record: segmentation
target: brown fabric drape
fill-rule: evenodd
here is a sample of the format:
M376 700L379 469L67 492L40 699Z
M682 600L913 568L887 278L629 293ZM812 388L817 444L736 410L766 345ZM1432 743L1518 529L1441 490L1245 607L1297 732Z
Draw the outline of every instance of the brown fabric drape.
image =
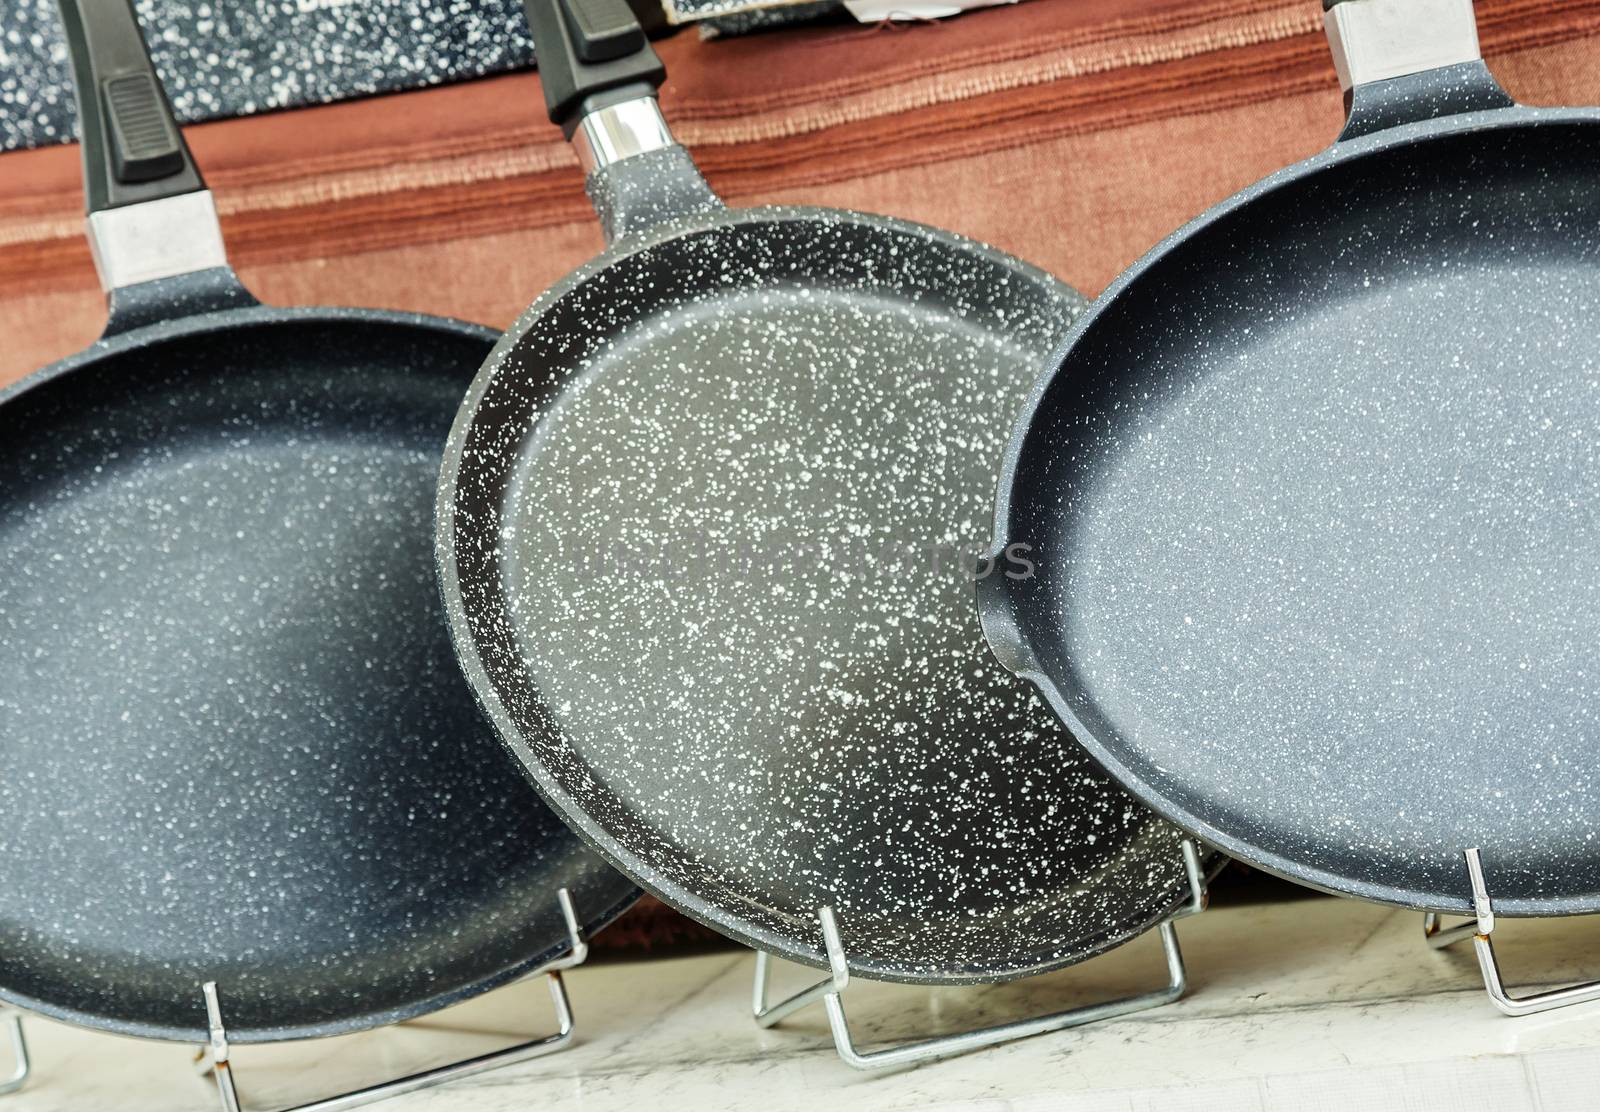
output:
M663 95L665 110L717 189L732 203L807 202L874 210L950 227L1025 256L1092 294L1163 234L1237 188L1328 143L1339 127L1340 96L1322 40L1317 0L1032 0L939 23L879 28L827 26L704 44L690 32L660 44L672 77ZM266 301L387 306L454 315L503 327L538 291L600 247L573 156L543 116L536 75L519 76L195 127L189 137L219 202L233 262ZM99 330L103 309L82 235L76 149L50 148L0 155L0 385L86 344ZM1483 43L1492 66L1514 94L1532 103L1600 103L1600 0L1478 0Z

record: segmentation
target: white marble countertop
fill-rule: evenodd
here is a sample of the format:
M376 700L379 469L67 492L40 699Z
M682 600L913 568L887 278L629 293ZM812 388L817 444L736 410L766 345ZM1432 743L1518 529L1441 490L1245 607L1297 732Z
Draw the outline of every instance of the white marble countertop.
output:
M845 1112L916 1108L971 1112L1326 1112L1337 1110L1592 1112L1600 1107L1600 1004L1516 1020L1502 1017L1485 998L1469 944L1436 954L1421 942L1420 916L1346 901L1311 899L1262 906L1214 910L1178 926L1191 976L1191 993L1175 1005L885 1075L858 1074L836 1058L820 1007L803 1012L775 1030L759 1031L748 1018L753 957L743 952L593 966L567 975L578 1023L576 1043L557 1054L384 1103L395 1112L502 1112L559 1106L584 1112L749 1109L761 1112ZM234 1067L248 1108L275 1109L397 1073L477 1053L552 1024L549 999L542 982L525 982L411 1025L339 1039L233 1050ZM0 1112L200 1112L218 1107L211 1083L192 1072L189 1048L104 1036L29 1017L35 1076L23 1092L0 1099ZM1152 935L1083 966L1007 986L940 990L855 982L844 999L863 1046L1024 1017L1158 985L1162 977L1159 945ZM1600 976L1600 920L1503 921L1495 934L1502 964L1515 988ZM780 965L775 991L799 987L815 974Z

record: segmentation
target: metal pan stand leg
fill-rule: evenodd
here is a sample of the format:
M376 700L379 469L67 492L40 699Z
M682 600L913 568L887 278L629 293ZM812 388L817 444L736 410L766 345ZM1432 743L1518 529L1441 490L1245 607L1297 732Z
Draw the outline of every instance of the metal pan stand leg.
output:
M779 1003L767 1006L766 997L770 958L765 952L757 952L753 1005L755 1022L766 1029L819 999L824 1003L836 1049L844 1063L860 1070L873 1070L900 1067L947 1057L1002 1043L1119 1016L1169 1003L1182 996L1188 981L1173 922L1205 909L1206 890L1197 847L1187 839L1181 844L1191 898L1158 928L1166 960L1169 981L1160 989L1100 1004L1085 1006L1038 1018L872 1051L859 1051L850 1032L841 997L851 979L833 908L818 909L831 975Z
M1423 918L1423 926L1424 940L1430 948L1437 950L1446 948L1475 935L1477 928L1476 921L1469 920L1452 927L1444 927L1442 914L1427 911Z
M546 977L557 1017L556 1033L510 1047L363 1089L297 1106L284 1112L342 1112L389 1098L535 1058L562 1048L570 1042L575 1024L561 972L581 964L587 956L587 947L568 892L564 887L557 895L569 933L569 953L529 975L542 975ZM216 983L208 982L203 986L210 1031L208 1057L223 1112L241 1112L241 1103L234 1082L226 1033Z
M1501 1012L1510 1016L1523 1016L1600 999L1600 981L1520 996L1513 996L1504 988L1491 938L1495 924L1492 903L1485 880L1479 849L1471 848L1464 852L1472 889L1475 916L1473 945L1489 998Z
M0 1026L4 1027L13 1063L12 1073L0 1079L0 1096L11 1094L20 1090L26 1085L31 1067L23 1026L22 1014L16 1010L0 1007Z

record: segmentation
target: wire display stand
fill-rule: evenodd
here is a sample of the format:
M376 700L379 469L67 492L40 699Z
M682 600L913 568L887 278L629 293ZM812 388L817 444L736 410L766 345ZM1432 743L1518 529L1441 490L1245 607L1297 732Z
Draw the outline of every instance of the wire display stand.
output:
M1187 976L1175 929L1176 920L1199 913L1206 907L1207 893L1198 846L1186 838L1181 845L1190 898L1158 927L1168 972L1167 983L1159 989L1097 1004L1082 1006L1038 1018L1020 1020L972 1031L872 1050L860 1050L850 1030L842 998L851 977L834 910L830 907L819 908L818 915L829 965L828 977L775 1004L767 1004L771 955L757 951L752 1004L754 1021L767 1029L820 999L824 1003L836 1051L846 1064L861 1071L903 1067L971 1052L986 1047L1157 1007L1178 1000L1187 988Z
M1487 993L1494 1006L1505 1015L1514 1017L1528 1015L1600 1000L1600 980L1531 994L1514 995L1505 988L1492 939L1495 926L1495 916L1478 847L1463 851L1472 891L1474 918L1464 923L1446 927L1442 916L1434 912L1425 913L1423 923L1425 942L1434 949L1442 949L1471 937Z
M533 1059L562 1049L572 1041L575 1024L562 973L583 963L589 950L567 888L556 893L569 938L566 953L524 977L545 977L556 1016L556 1031L513 1046L287 1109L282 1112L343 1112L397 1096ZM244 1112L236 1084L224 1014L225 991L210 980L199 987L208 1016L209 1042L196 1054L199 1071L213 1078L222 1112ZM0 1096L21 1090L28 1080L30 1065L20 1011L0 1008L0 1028L4 1029L14 1063L13 1071L0 1082Z
M4 1028L12 1062L11 1072L0 1079L0 1096L17 1092L26 1085L31 1068L27 1045L22 1023L22 1012L0 1006L0 1027Z

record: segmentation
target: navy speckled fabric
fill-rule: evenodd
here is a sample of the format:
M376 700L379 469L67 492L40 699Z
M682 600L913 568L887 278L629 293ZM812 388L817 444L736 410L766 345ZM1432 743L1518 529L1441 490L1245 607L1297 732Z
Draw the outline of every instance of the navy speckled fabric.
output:
M532 65L533 48L519 0L268 0L231 5L214 0L136 0L153 59L181 122L198 122L448 82ZM7 0L0 21L0 150L43 146L75 139L75 113L64 41L53 0Z

